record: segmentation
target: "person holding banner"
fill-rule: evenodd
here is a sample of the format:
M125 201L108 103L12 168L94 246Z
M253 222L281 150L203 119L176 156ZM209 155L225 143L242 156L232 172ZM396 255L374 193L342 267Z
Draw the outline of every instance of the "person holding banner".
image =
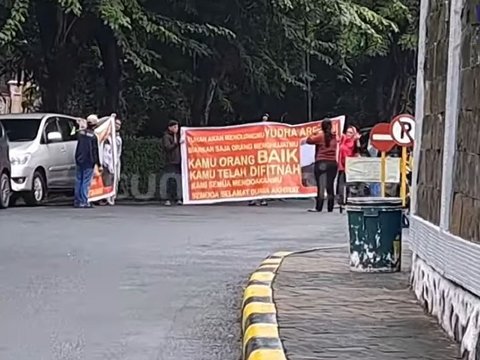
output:
M114 175L115 186L114 188L116 193L107 200L109 205L114 205L119 190L118 187L120 179L121 173L121 160L123 141L120 134L121 124L121 120L117 117L115 120L115 137L116 155L116 159L114 172L115 176Z
M317 132L306 139L306 144L315 145L315 169L314 169L317 188L316 207L308 211L313 212L321 212L323 209L325 189L327 193L327 212L333 212L335 200L334 193L334 182L337 175L338 164L337 163L337 137L332 128L332 123L330 119L324 119L321 124L321 131Z
M178 205L182 205L182 202L179 196L177 189L181 187L179 182L181 182L181 160L179 123L174 120L169 120L168 127L163 136L163 144L167 157L166 175L168 178L166 185L167 199L165 203L166 206L171 206L174 201Z
M249 206L268 206L268 204L267 199L263 199L261 200L253 200L248 203ZM266 122L270 121L270 115L267 113L266 113L262 116L261 121L262 122Z
M337 188L337 195L339 204L343 205L345 197L345 192L346 178L345 169L346 161L347 157L353 157L358 154L360 135L357 130L354 126L351 125L347 127L346 133L338 137L339 145L338 167Z
M97 136L94 131L95 126L98 121L98 117L95 115L89 115L86 122L87 128L79 131L76 151L75 155L76 165L76 176L75 187L74 206L78 208L91 208L92 206L88 200L89 189L94 173L95 166L97 166L98 171L102 173L102 169L100 161Z

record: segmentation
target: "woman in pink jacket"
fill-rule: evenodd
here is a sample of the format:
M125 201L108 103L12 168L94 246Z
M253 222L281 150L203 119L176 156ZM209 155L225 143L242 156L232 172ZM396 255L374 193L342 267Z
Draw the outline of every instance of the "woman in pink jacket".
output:
M358 155L358 152L360 135L357 130L354 126L349 126L346 131L346 133L341 135L338 139L339 144L338 165L337 192L338 200L339 204L343 204L345 196L345 188L346 178L345 171L346 161L347 157L353 157Z

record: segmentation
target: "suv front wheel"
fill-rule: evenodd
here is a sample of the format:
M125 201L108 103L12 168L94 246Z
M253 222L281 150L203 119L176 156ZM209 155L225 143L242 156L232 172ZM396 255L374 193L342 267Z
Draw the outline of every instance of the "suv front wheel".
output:
M0 209L6 209L9 205L10 198L11 194L11 189L10 178L7 173L2 173L0 176Z
M45 200L47 196L47 192L46 181L42 173L38 171L35 171L32 182L32 190L25 195L24 199L27 205L32 206L37 206L42 204Z

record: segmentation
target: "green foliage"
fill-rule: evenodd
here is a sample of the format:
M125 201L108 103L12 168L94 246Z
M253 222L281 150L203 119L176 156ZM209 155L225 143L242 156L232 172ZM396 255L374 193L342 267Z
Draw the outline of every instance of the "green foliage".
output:
M13 2L13 5L10 10L10 14L5 23L0 33L0 44L4 45L13 41L21 31L23 26L27 19L30 5L30 0L18 0Z
M107 96L119 99L118 111L124 119L125 129L132 135L160 135L168 119L175 118L189 125L233 123L250 120L271 109L278 111L277 117L288 112L287 121L305 121L304 100L307 83L311 83L314 102L314 118L341 112L361 118L377 118L385 116L378 108L390 108L395 112L401 102L411 107L411 79L415 72L413 58L416 47L419 0L174 0L152 1L128 0L54 0L47 2L18 0L11 2L0 2L0 73L12 76L22 69L28 79L39 85L47 84L55 71L55 61L69 60L70 75L60 75L73 81L52 81L60 87L57 91L66 98L57 110L79 115L101 111ZM48 47L40 39L39 24L46 20L39 15L39 9L52 14L56 27L51 29L55 43ZM117 61L120 65L120 89L111 89L112 78L107 78L107 67ZM115 57L108 57L102 52L96 34L101 30L106 36L102 40L119 49ZM390 75L377 75L379 62L389 66ZM305 66L308 58L310 69Z
M122 173L129 175L139 175L143 180L152 174L160 174L165 165L165 154L160 140L155 138L124 137L123 141L122 160Z
M57 0L58 3L65 12L66 14L70 14L71 13L78 17L81 16L82 10L82 6L79 0Z
M122 162L122 180L120 186L121 192L126 193L127 197L139 195L134 192L139 192L142 194L149 192L149 182L155 180L155 194L150 194L157 198L162 191L158 192L162 173L165 166L165 153L160 140L153 138L127 137L123 139Z

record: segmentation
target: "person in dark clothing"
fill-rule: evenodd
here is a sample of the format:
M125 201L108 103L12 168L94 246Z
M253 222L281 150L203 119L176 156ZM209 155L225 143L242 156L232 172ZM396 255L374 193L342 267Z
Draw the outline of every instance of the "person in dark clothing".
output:
M99 155L98 146L98 140L94 130L95 126L99 119L94 115L90 115L87 119L87 128L79 131L78 135L78 139L75 156L76 162L76 172L75 191L74 206L80 208L89 208L93 206L88 201L88 195L91 182L94 172L95 166L98 166L99 171L102 171Z
M264 206L268 206L268 203L266 199L263 199L259 200L252 200L247 204L250 206L259 206L257 205ZM261 121L262 122L268 122L270 121L270 117L269 113L266 113L262 116Z
M179 125L178 121L172 120L168 123L168 127L163 136L163 146L166 152L167 160L167 165L165 170L167 178L166 188L167 196L166 206L170 206L174 201L178 205L182 205L182 201L177 190L177 186L181 186L181 183L176 183L181 181L181 159Z
M327 193L327 208L328 212L332 212L334 208L334 183L337 173L338 166L337 161L337 139L336 135L332 130L332 124L331 120L327 119L322 121L321 126L321 131L305 139L307 144L315 145L315 169L314 169L317 186L317 195L315 208L308 211L319 212L323 210L325 188Z

